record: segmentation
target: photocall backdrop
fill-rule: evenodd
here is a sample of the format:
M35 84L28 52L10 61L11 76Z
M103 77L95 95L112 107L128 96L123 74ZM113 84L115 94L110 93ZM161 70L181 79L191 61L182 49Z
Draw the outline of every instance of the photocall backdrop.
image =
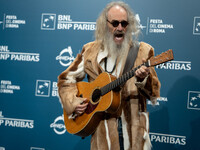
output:
M90 149L90 136L83 139L77 136L67 133L64 125L62 108L58 98L57 89L57 76L69 66L76 56L81 50L83 45L94 40L95 22L100 13L109 1L107 0L75 0L71 1L67 0L37 0L33 1L29 0L21 0L17 1L7 0L1 0L0 3L0 89L0 150L69 150ZM142 33L139 38L140 41L144 41L152 45L155 49L155 55L159 54L169 49L173 49L175 60L156 66L155 68L162 84L161 91L161 96L154 108L148 100L148 110L150 114L150 138L153 146L153 150L200 150L200 144L199 140L200 130L200 73L199 69L200 43L200 0L186 0L180 1L168 0L164 1L156 0L125 0L134 11L139 22Z

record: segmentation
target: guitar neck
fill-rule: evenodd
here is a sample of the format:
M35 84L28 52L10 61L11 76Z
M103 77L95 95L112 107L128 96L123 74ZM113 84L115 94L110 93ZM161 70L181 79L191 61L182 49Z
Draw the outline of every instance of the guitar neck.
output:
M101 96L105 95L106 94L112 90L120 86L121 85L126 84L124 83L135 75L135 71L141 67L143 65L147 67L151 66L150 65L150 62L148 61L143 64L135 68L124 74L120 77L113 81L108 84L100 89L101 91Z
M100 89L101 93L101 97L102 96L114 89L123 84L128 80L135 75L135 71L143 65L147 67L154 66L174 59L173 53L172 49L168 49L170 50L164 52L157 56L153 57L151 57L148 61L141 65L126 73L122 75L122 76L115 80L111 82L105 86Z

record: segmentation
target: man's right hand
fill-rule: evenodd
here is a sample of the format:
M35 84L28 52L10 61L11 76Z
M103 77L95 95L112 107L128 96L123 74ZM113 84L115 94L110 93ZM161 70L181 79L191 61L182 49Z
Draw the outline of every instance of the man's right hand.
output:
M87 99L84 99L82 103L76 106L75 111L74 110L75 114L80 115L84 113L86 109L88 104Z

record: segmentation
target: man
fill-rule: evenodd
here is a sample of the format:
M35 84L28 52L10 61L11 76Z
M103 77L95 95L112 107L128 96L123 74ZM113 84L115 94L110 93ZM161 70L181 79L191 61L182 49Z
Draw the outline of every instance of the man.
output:
M111 2L106 7L101 14L97 21L96 28L96 41L84 45L82 52L78 55L74 61L58 78L58 89L60 98L64 109L69 117L75 117L84 113L88 104L86 98L77 97L77 88L76 83L84 79L84 78L87 73L88 81L90 82L96 79L101 72L108 72L117 77L122 76L125 66L127 57L130 51L133 47L136 51L137 43L136 39L138 32L138 25L128 5L122 2ZM135 76L127 81L121 88L121 102L120 109L114 114L105 114L105 118L100 122L91 139L91 150L107 150L132 149L137 150L150 149L151 145L148 133L149 133L149 127L148 112L146 112L146 100L147 98L154 103L156 102L156 98L159 97L160 91L160 83L153 67L148 68L142 65L135 73ZM137 56L135 60L133 68L140 65L154 55L154 50L149 44L142 42L139 45L139 50L135 55ZM134 34L134 39L132 38Z

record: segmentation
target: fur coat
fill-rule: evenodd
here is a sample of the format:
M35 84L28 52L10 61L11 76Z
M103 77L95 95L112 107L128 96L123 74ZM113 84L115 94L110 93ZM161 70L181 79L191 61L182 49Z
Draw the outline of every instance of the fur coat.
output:
M91 142L91 150L119 150L118 123L116 118L121 117L122 123L122 127L124 142L124 150L147 150L151 148L151 143L149 137L149 118L148 113L146 109L146 99L150 99L154 105L157 98L160 94L160 83L157 77L157 75L153 67L150 67L150 73L141 83L134 77L128 80L121 90L121 105L119 111L114 115L107 115L106 119L101 120L96 130L92 135ZM89 82L95 80L100 73L104 72L104 68L99 64L104 57L107 57L107 54L102 52L104 48L102 44L98 41L94 41L84 45L82 52L78 54L76 58L70 66L63 72L59 75L58 80L58 90L60 99L64 110L68 116L72 115L76 106L81 103L80 99L76 99L77 91L76 83L84 79L86 74ZM139 48L137 56L133 67L139 66L142 62L142 58L148 59L154 55L154 51L153 47L146 43L141 42ZM121 69L118 76L121 76L123 68L124 68L125 60L121 62ZM100 52L103 57L99 58Z

